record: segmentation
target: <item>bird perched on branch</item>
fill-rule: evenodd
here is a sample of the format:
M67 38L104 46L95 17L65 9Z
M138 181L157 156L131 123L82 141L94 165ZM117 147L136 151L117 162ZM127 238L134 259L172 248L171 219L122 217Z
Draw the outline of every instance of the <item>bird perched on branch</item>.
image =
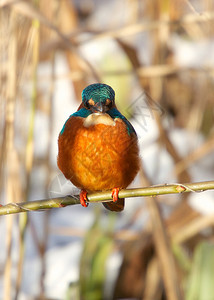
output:
M87 207L87 193L97 191L112 190L112 202L102 202L106 208L113 211L122 211L124 208L124 199L118 198L119 189L125 188L133 181L139 170L140 163L138 143L136 133L132 125L117 109L115 103L115 94L113 89L106 84L96 83L85 88L82 93L82 102L77 111L70 116L65 123L59 135L58 142L58 166L66 178L72 182L77 187L81 189L80 196L80 201L83 206Z

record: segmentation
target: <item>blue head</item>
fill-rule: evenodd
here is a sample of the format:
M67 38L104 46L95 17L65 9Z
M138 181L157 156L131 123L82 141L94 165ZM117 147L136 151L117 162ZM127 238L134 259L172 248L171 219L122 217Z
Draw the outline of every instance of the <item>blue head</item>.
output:
M98 112L103 113L107 113L113 120L118 118L122 120L126 125L128 134L130 135L132 133L136 134L134 129L130 122L118 111L115 105L115 93L113 89L109 86L105 84L98 83L87 86L82 92L82 104L78 110L68 118L75 117L87 118L90 114ZM63 134L66 126L67 121L66 121L60 133Z
M105 84L98 83L87 86L83 91L82 94L82 102L85 108L92 111L93 112L98 112L105 113L109 110L115 107L115 93L113 89L109 86Z

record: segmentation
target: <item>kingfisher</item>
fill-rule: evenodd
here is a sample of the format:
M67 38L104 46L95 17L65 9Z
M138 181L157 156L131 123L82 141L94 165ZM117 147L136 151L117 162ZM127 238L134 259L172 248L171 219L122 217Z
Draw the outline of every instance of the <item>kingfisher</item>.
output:
M67 179L71 181L75 186L81 189L80 196L80 202L82 206L87 207L87 193L91 192L112 190L112 201L108 202L103 202L104 207L109 210L118 212L123 210L125 204L124 199L118 197L120 189L125 188L135 179L140 167L140 160L138 142L136 133L130 122L120 113L115 104L115 92L110 86L102 83L96 83L88 86L82 91L82 102L77 111L69 116L62 129L59 135L58 142L58 152L57 163L59 168Z

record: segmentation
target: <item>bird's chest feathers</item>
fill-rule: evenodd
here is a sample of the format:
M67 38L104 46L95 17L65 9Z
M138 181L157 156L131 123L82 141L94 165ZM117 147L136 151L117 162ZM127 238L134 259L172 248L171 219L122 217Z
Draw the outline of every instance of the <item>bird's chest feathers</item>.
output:
M113 120L108 114L98 113L95 113L91 114L87 117L85 119L83 123L83 126L87 128L88 128L95 125L102 124L106 125L107 126L115 126L116 124L116 120Z
M59 150L58 163L66 176L77 186L89 190L98 190L109 189L113 186L125 187L130 183L135 166L137 162L137 140L135 135L129 135L126 124L119 118L112 119L108 114L93 113L85 118L79 116L70 118L67 122L64 131L59 137Z
M119 157L125 152L132 142L132 138L128 134L126 126L122 120L118 118L114 119L107 114L94 113L82 120L82 124L78 128L75 135L74 142L75 155L80 155L80 161L90 160L89 158L93 161L98 159L102 161L108 157L111 161L117 159L114 157Z
M124 140L130 140L128 133L126 129L126 126L121 119L117 118L113 119L108 114L102 113L93 113L87 117L82 121L82 125L79 127L78 134L78 138L81 144L84 148L91 144L92 144L94 149L96 148L99 153L101 148L102 150L104 146L111 145L118 144L118 141L122 142Z

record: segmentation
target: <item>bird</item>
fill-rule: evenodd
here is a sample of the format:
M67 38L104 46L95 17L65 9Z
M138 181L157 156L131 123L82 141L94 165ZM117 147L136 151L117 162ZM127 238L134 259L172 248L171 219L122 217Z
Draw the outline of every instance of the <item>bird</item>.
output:
M81 189L80 196L80 202L82 206L87 207L87 194L92 192L112 190L112 201L101 203L109 210L119 212L123 210L125 205L124 199L118 196L120 189L125 188L135 179L140 167L140 159L137 135L134 128L124 115L120 113L115 104L115 92L109 85L102 83L95 83L86 87L82 92L82 102L75 113L70 115L59 134L58 141L58 154L57 161L58 167L67 179L71 181L77 188Z

